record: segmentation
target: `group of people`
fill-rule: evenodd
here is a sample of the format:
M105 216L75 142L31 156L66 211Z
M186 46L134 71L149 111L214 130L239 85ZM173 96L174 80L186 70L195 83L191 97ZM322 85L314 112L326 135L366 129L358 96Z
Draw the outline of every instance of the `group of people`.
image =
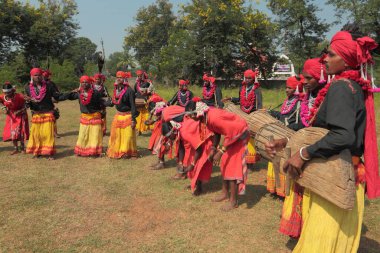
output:
M61 93L49 81L42 78L42 69L35 68L31 70L31 82L25 86L25 95L17 93L9 82L4 84L0 102L4 104L7 114L3 137L3 141L13 141L15 148L12 154L19 152L18 141L22 152L51 157L55 154L54 135L54 101L78 100L81 113L79 135L74 151L77 156L100 156L103 151L102 141L106 127L106 107L115 106L117 111L112 122L108 147L106 154L111 158L137 158L136 134L152 130L148 148L159 158L150 168L157 170L165 167L165 155L170 159L176 156L177 172L173 179L190 179L190 189L195 196L204 192L202 188L211 178L213 165L219 165L223 179L221 194L215 198L214 202L227 202L221 209L227 212L238 207L238 194L244 194L249 164L254 164L260 157L255 151L247 120L223 109L225 102L235 103L247 115L264 107L256 71L249 69L244 72L244 80L236 98L223 98L221 90L217 85L215 77L209 74L203 76L202 97L196 97L189 89L189 81L181 79L173 98L167 101L154 91L152 83L144 71L138 71L134 88L128 83L131 73L117 72L113 92L110 96L104 86L105 77L99 73L93 77L81 76L79 88L67 93ZM281 218L279 231L284 234L299 239L293 252L356 252L359 245L364 208L365 189L369 198L380 197L380 181L378 172L377 151L373 98L371 79L366 66L373 63L370 51L378 46L371 38L359 36L353 31L340 31L332 38L327 54L319 58L308 59L304 64L302 75L289 77L286 83L286 98L279 111L271 110L267 112L282 122L285 126L296 131L311 126L324 128L329 131L327 135L312 145L303 147L285 162L284 170L291 179L290 195L285 194L285 175L281 175L281 185L275 185L273 164L268 163L267 182L267 191L285 198ZM350 149L356 175L356 196L355 207L351 210L344 210L295 182L301 176L305 163L314 158L328 158L345 149ZM285 148L288 138L266 142L266 152L272 157ZM32 115L32 124L29 130L26 108L30 108ZM29 138L26 148L24 143Z

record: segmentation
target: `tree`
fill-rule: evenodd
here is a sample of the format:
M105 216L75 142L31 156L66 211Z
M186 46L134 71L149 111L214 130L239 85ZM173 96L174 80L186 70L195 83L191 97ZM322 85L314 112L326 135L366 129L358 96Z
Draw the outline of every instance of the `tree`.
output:
M165 77L165 83L173 83L180 78L191 79L193 82L196 78L192 70L196 67L197 63L199 63L203 60L196 54L197 53L193 50L196 44L195 38L192 36L190 31L182 28L180 24L178 24L171 34L168 41L168 45L162 48L160 55L160 60L159 65L160 73L159 78Z
M270 0L267 5L278 18L277 22L280 29L282 38L280 43L296 67L300 69L305 60L308 58L319 56L320 52L317 52L318 45L324 40L324 35L328 29L328 25L317 17L316 12L319 10L316 5L309 0Z
M246 7L243 0L194 0L183 8L183 18L184 28L190 31L191 38L196 42L193 47L196 63L192 65L192 71L199 76L204 72L213 72L214 75L223 77L228 79L232 78L244 68L258 66L261 58L253 57L251 48L255 47L261 49L261 56L271 54L273 50L268 48L274 48L273 41L275 27L268 16L250 6ZM243 64L238 63L243 61Z
M176 19L172 12L172 5L166 0L156 0L155 4L139 9L135 18L137 22L137 25L128 29L128 34L125 38L125 46L134 50L135 55L134 55L137 60L144 69L148 69L150 64L157 65L159 58L160 51L163 46L167 45L170 31L173 26L173 21Z
M371 35L377 39L377 41L380 41L380 0L353 0L349 1L341 0L328 0L327 3L335 7L336 13L338 20L342 20L343 15L351 22L354 22L361 28L362 32L366 33Z
M115 52L110 55L107 62L107 71L113 75L118 71L120 70L125 71L129 70L135 66L133 57L130 54L127 50L127 49L121 52Z
M12 0L0 0L0 64L11 61L17 54L18 49L20 48L23 42L27 40L27 34L30 28L34 21L34 12L30 5L23 5L20 2Z
M35 20L27 34L25 41L23 41L23 48L26 57L30 65L39 65L41 61L50 58L48 57L58 58L63 54L68 44L76 35L76 31L79 27L73 18L78 13L75 1L71 0L39 0L39 7L35 11Z
M62 62L63 59L72 61L75 65L77 70L78 69L84 68L85 64L90 61L95 62L95 55L97 47L98 46L89 39L85 37L76 37L78 38L73 38L68 44L64 52L60 57Z

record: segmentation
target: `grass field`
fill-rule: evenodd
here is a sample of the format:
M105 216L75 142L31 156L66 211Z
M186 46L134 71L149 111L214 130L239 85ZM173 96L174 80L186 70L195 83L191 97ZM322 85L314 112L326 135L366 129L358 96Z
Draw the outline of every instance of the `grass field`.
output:
M58 104L61 114L58 124L59 133L64 137L56 140L58 154L55 161L49 161L45 159L34 159L29 155L8 156L11 150L10 143L0 143L0 252L229 252L290 252L297 242L277 232L281 213L282 201L269 195L266 191L266 164L262 161L249 175L247 194L239 199L240 208L228 213L220 212L220 205L211 202L221 187L221 180L219 169L215 167L210 184L205 185L207 193L198 197L193 197L190 192L184 189L190 181L174 181L169 178L175 173L175 162L170 160L166 169L158 171L149 170L148 166L157 160L146 148L150 135L138 136L138 145L141 158L136 160L111 160L107 158L75 158L73 151L79 129L79 104L75 101L66 101ZM366 206L360 252L380 252L380 200L366 201ZM277 105L284 99L284 90L263 90L265 107ZM161 88L158 92L168 98L174 93L172 89ZM108 127L116 109L112 108L108 110ZM237 90L224 90L224 96L237 95ZM0 115L0 127L2 130L4 115ZM194 89L196 94L201 95L200 88ZM108 141L107 136L103 143L106 148ZM378 96L376 103L379 109L380 101ZM376 118L380 120L380 110Z

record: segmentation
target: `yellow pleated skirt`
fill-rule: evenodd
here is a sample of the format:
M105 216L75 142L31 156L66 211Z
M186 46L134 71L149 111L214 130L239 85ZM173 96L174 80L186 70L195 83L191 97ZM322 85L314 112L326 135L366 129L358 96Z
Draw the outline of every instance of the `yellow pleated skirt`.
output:
M145 107L140 107L142 108L138 108L139 114L139 115L136 119L136 130L137 130L142 133L153 129L153 125L146 125L144 122L148 120L150 115L148 109Z
M29 139L26 149L26 153L37 155L50 156L56 154L55 145L54 133L55 119L53 113L34 113L32 117L32 122Z
M323 198L305 188L303 207L305 214L304 217L304 223L302 229L301 236L293 252L314 253L352 253L357 252L359 246L364 209L364 190L365 188L363 184L358 184L356 192L356 201L353 210L345 210L340 208Z
M91 114L81 114L79 133L76 145L73 152L79 156L98 156L102 154L103 145L102 144L103 139L102 124L101 114L98 112Z
M285 197L285 184L286 176L281 173L279 174L280 178L280 185L278 186L276 186L275 175L273 164L274 163L268 162L267 173L267 189L270 193L275 194L279 195L277 196Z
M254 164L261 159L260 158L259 154L256 151L254 145L254 140L251 136L247 145L248 150L248 154L246 156L246 163L249 164Z
M107 156L111 158L120 158L137 157L137 152L136 133L131 126L132 118L130 113L117 113L114 118L112 123L110 136L108 148L107 152Z

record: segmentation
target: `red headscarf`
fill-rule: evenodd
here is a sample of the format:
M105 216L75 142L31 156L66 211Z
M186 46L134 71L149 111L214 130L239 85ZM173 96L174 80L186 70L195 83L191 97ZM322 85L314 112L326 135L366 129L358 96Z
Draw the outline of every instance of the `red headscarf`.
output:
M372 63L372 59L370 51L374 49L378 46L374 40L369 37L365 37L359 38L353 41L352 36L349 32L345 31L340 31L334 35L331 41L330 46L350 67L355 68L359 67L362 63Z
M150 98L149 100L152 102L156 103L159 102L163 101L163 98L161 97L156 93L154 93Z
M293 89L297 89L297 86L299 90L302 90L303 76L301 75L299 79L301 80L297 80L296 76L292 76L287 79L286 83L286 87L289 87Z
M246 77L255 78L256 74L256 72L251 69L249 69L244 72L244 77Z
M103 74L99 73L96 74L92 77L96 80L99 79L104 81L106 78Z
M315 79L318 81L321 80L327 80L326 66L323 63L321 59L322 58L312 58L314 59L309 59L304 63L303 72L304 72L310 75ZM323 78L321 78L321 68L323 73Z
M118 78L125 78L125 72L121 71L117 71L116 76Z
M44 74L43 73L42 69L38 68L32 68L30 72L31 77L32 76L40 74L38 75L40 75Z
M85 82L90 83L91 83L91 78L89 76L85 75L83 76L81 76L80 79L80 83L87 81Z
M42 74L45 78L49 78L52 74L50 70L46 69L48 70L44 70Z
M125 72L125 77L123 78L131 78L132 76L131 72Z
M209 76L206 74L204 74L202 79L204 79L202 80L208 82L209 80Z
M179 84L180 86L185 85L189 85L189 81L187 80L179 80Z
M192 98L192 101L196 103L201 101L201 98L197 96L196 96Z

